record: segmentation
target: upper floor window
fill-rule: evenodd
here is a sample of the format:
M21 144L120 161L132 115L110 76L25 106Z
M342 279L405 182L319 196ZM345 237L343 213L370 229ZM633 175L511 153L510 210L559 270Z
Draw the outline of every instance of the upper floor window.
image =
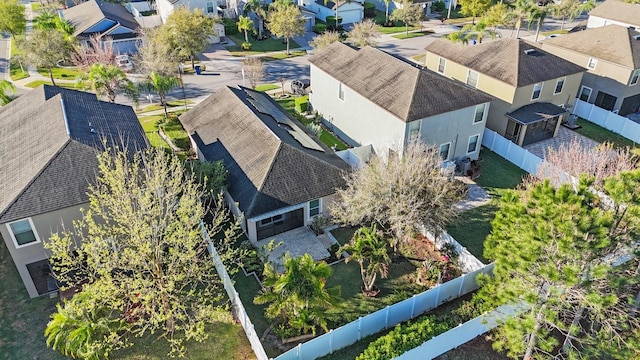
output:
M341 83L339 83L339 99L344 101L344 91L343 84Z
M477 150L478 146L479 135L474 135L469 137L468 147L467 152L469 154L474 152Z
M207 13L213 13L215 10L214 3L210 1L209 1L206 3Z
M630 83L631 87L632 85L636 85L638 83L640 76L640 69L636 69L632 74Z
M484 117L485 107L486 109L486 102L485 104L481 104L476 106L475 108L474 123L477 123L482 121Z
M554 95L562 92L565 80L564 78L557 80L554 92Z
M597 59L591 58L589 58L588 64L588 68L593 69L595 69L597 64Z
M477 88L478 78L478 73L474 71L470 70L468 70L466 83L467 85L472 87Z
M540 98L540 96L542 88L542 83L539 83L534 85L532 96L532 100L535 100Z
M421 120L417 120L409 123L409 138L412 139L416 138L419 136L421 128Z
M322 210L321 209L321 200L319 199L314 199L316 200L311 200L309 203L309 217L313 217L320 214Z
M438 66L438 70L436 70L440 73L444 73L446 64L446 59L445 59L441 57L440 56Z
M30 218L16 221L7 224L8 229L9 227L10 234L17 248L33 243L41 242Z

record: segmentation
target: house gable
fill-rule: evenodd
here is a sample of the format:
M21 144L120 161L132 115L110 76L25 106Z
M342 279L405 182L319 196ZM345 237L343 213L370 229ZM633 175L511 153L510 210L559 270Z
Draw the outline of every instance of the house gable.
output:
M598 23L598 26L608 25L606 20L610 20L620 23L620 25L633 26L640 28L640 4L635 4L617 0L606 0L589 12L589 16L588 27L595 28L594 24ZM592 17L600 18L605 20L604 22L596 22Z

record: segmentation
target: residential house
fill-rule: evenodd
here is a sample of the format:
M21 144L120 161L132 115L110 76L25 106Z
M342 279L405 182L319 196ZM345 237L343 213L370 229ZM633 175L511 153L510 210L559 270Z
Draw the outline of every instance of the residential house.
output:
M329 46L310 58L312 92L310 100L314 110L318 111L337 134L353 146L372 145L378 154L385 154L400 147L404 147L412 138L419 137L425 143L439 147L443 160L474 159L478 157L491 97L419 66L369 46L358 50L338 42Z
M4 169L0 173L0 232L30 297L35 297L57 290L57 285L50 273L47 253L42 244L54 233L70 227L73 221L82 218L80 209L88 207L87 188L95 179L98 168L96 153L108 147L113 148L124 146L131 151L148 147L145 134L132 107L101 101L94 94L44 85L18 98L0 109L0 135L0 161Z
M336 2L328 0L326 2L323 0L299 0L298 5L299 5L315 13L316 18L326 22L327 16L336 16L336 7L338 10L338 15L342 20L341 24L350 24L360 22L364 16L364 12L363 1L352 0L354 1L341 0Z
M74 35L78 40L81 45L89 45L89 37L96 34L102 42L111 41L116 52L123 53L135 53L141 39L138 31L140 26L132 14L123 6L119 4L98 0L90 0L67 9L61 11L60 16L75 27Z
M631 27L640 30L640 4L627 2L618 0L606 0L589 12L589 15L587 23L587 28L595 28L613 24L619 25L625 27Z
M335 189L344 185L343 173L351 168L330 149L319 141L309 130L285 111L265 93L242 87L236 88L225 87L219 90L179 118L187 132L199 159L205 161L223 161L229 172L225 197L235 216L239 218L248 238L254 242L309 224L315 216L328 213L329 204L333 201Z
M567 112L566 108L574 103L585 68L544 51L521 39L504 38L499 40L485 42L474 46L470 46L440 39L426 47L426 67L444 76L458 81L466 86L480 90L496 98L491 104L487 120L487 127L521 146L526 145L556 136L562 121Z
M586 67L587 71L583 76L578 98L610 111L614 111L623 116L633 113L640 112L640 31L618 25L608 25L602 27L592 28L543 41L542 49L579 65Z
M195 9L199 9L210 16L218 16L232 18L242 14L242 5L240 1L236 0L156 0L156 6L158 13L161 17L164 23L175 8L181 7L185 7L191 11Z

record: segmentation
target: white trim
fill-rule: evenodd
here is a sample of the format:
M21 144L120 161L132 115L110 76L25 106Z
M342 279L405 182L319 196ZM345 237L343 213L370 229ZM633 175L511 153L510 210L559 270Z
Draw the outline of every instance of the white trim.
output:
M310 220L311 220L316 216L321 215L323 212L323 203L322 198L317 198L319 199L314 199L307 202L308 218ZM311 201L316 201L314 200L318 200L318 214L314 215L311 215Z
M480 134L477 134L469 136L467 147L467 151L466 154L468 155L474 153L478 151L479 145L481 141L480 138ZM477 142L476 140L475 148L473 151L469 151L469 146L473 137L477 137Z
M534 85L532 93L531 100L536 100L540 99L542 92L544 83L540 82L542 83L538 83L534 84ZM540 89L538 95L538 97L534 98L534 94L536 93L536 86L537 86L540 85Z
M554 89L554 95L560 94L563 92L565 83L566 83L566 77L561 78L557 79ZM559 92L556 92L558 85L558 84L561 80L563 82L562 87Z
M419 138L421 134L421 129L422 119L418 120L412 121L408 123L408 136L409 140L413 140L415 138ZM411 135L412 131L417 131L411 129L411 124L415 124L413 123L418 123L418 127L417 132L415 135Z
M443 74L446 72L447 59L442 57L439 57L437 69L437 72ZM440 62L443 61L444 61L442 71L440 71Z
M29 217L30 218L21 219L10 222L6 224L9 233L15 247L17 249L23 248L29 246L40 243L42 243L31 218ZM34 235L36 239L36 241L35 241L20 245L18 244L12 229L10 225L18 222L25 221L23 220L27 220L29 223L31 230Z
M484 104L479 104L475 106L474 110L473 123L474 125L480 123L484 121L486 116L487 110L487 103L482 103ZM483 106L483 110L481 118L479 121L476 121L477 110L479 106Z
M477 89L479 81L479 73L470 69L467 70L467 75L465 83L468 86L470 86ZM475 86L470 85L469 82L469 76L472 72L476 74L476 82Z
M584 101L588 103L592 94L593 94L593 89L587 86L583 86L585 85L581 86L580 91L578 94L578 99L582 101ZM584 89L589 89L589 95L586 100L582 100L581 97L582 94Z
M299 204L286 207L282 208L269 212L248 219L246 220L254 222L256 223L266 218L273 217L273 216L283 214L303 208L304 208L306 203L301 203L303 204Z
M591 69L595 69L597 66L598 60L595 58L589 58L587 65L587 68ZM593 66L590 65L594 64L593 65Z
M441 156L442 152L442 147L446 145L449 145L447 152L446 158L442 159L444 161L449 161L451 150L452 143L451 141L443 143L439 147L439 156Z

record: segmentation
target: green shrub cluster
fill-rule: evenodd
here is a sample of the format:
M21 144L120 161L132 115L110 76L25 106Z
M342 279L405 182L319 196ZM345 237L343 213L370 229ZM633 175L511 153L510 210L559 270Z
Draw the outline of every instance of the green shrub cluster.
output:
M241 48L246 51L250 50L252 46L252 44L248 42L244 42L241 44Z
M343 18L342 17L338 17L338 26L336 29L336 17L334 16L327 16L326 18L326 22L329 30L338 30L342 28L342 26L341 26Z
M313 30L315 33L320 34L324 33L327 29L327 25L326 24L318 23L319 24L315 24Z
M445 1L434 1L431 6L432 11L439 12L444 11L446 6L444 2Z
M369 18L371 17L375 17L375 4L369 2L365 2L364 5L364 16Z
M308 95L306 95L294 99L295 108L298 113L302 113L307 111L309 102L309 98Z
M225 18L223 20L225 30L225 34L228 35L238 34L239 33L236 22L233 21L233 19Z

